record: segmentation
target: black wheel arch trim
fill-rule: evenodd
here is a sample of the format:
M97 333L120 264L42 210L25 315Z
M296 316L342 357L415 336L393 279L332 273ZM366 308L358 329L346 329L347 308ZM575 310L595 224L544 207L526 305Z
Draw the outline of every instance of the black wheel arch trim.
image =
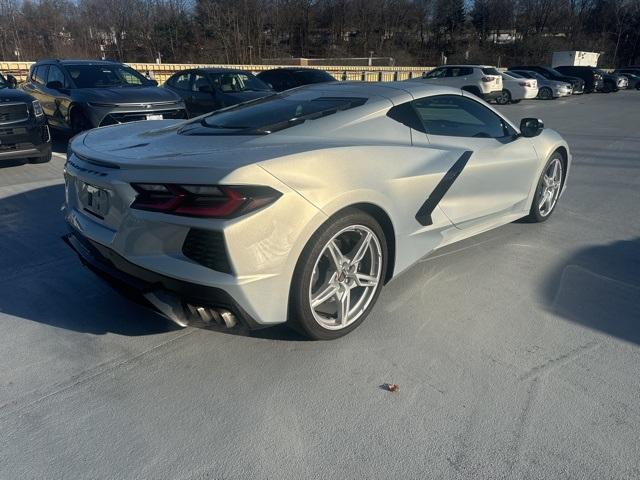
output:
M471 151L465 151L447 172L436 186L415 215L416 220L423 226L433 225L432 214L439 203L461 173L465 167L473 152Z

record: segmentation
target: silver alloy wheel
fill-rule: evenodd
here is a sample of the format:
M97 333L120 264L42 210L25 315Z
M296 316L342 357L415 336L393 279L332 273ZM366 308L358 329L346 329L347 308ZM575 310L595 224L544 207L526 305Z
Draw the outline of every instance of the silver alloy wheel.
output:
M321 327L330 330L338 330L346 328L360 318L373 299L380 282L383 262L381 244L376 234L369 228L363 225L352 225L339 231L325 245L315 262L309 288L309 301L314 318Z
M553 98L553 94L551 90L547 87L543 87L540 91L539 94L541 99L546 100L552 99Z
M549 215L555 206L561 190L563 171L562 163L560 159L554 158L549 164L543 174L541 189L541 194L539 198L538 208L541 216L545 217Z
M509 92L506 90L502 90L498 97L496 98L496 102L500 105L505 105L509 103L511 99L510 96Z

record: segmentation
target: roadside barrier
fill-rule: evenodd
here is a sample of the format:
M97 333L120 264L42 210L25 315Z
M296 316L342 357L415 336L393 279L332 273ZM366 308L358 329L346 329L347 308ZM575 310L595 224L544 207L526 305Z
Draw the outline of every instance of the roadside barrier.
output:
M325 70L340 81L366 81L370 82L387 81L401 81L421 76L425 72L429 71L435 67L406 66L408 67L360 66L314 66L301 67ZM207 67L212 68L231 68L245 70L255 73L279 67L291 67L291 65L234 65L212 64L171 64L137 63L126 63L143 74L148 74L161 84L175 72L186 69ZM25 81L30 67L34 62L14 62L0 61L0 73L13 75L20 81Z

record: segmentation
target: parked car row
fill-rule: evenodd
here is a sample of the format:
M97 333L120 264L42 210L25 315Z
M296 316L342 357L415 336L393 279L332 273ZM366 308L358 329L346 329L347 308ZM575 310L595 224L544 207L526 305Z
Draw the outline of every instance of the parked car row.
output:
M93 128L141 120L186 119L305 85L336 81L334 77L322 70L299 67L275 68L255 75L248 71L222 68L195 68L176 72L159 89L157 82L144 76L129 66L117 62L86 60L52 60L40 60L32 65L26 82L19 86L23 92L15 91L17 80L11 76L0 76L0 159L24 157L34 161L46 161L50 156L50 142L49 127L73 135ZM570 95L597 92L613 92L626 88L640 89L640 67L623 67L610 74L589 66L560 66L553 68L536 65L515 66L503 72L490 65L444 65L424 74L418 81L436 85L456 87L489 101L501 104L516 103L525 99L549 100Z
M545 100L549 100L572 95L597 92L609 93L628 88L640 89L640 68L628 67L609 73L595 67L581 66L559 66L555 68L536 65L526 65L514 66L501 74L494 67L483 65L446 65L425 73L421 80L425 82L456 87L473 93L487 101L494 101L499 104L516 103L524 99L535 98ZM494 81L494 73L501 76L501 81Z

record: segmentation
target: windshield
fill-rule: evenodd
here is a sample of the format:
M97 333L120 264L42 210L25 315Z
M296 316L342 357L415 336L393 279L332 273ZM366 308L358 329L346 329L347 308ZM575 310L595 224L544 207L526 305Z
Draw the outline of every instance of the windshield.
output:
M240 73L230 72L228 73L214 73L209 75L216 89L226 93L234 93L246 91L270 91L271 89L268 85L256 77L246 73Z
M77 88L121 87L142 86L149 86L154 84L135 70L129 67L122 65L102 65L78 64L76 65L67 65L67 69Z
M260 99L217 111L201 119L201 125L210 129L210 134L266 134L285 129L302 123L363 105L367 100L366 98L348 97L337 97L319 96L310 98L309 94L276 94Z
M4 77L0 73L0 89L7 88L8 88L8 85Z

